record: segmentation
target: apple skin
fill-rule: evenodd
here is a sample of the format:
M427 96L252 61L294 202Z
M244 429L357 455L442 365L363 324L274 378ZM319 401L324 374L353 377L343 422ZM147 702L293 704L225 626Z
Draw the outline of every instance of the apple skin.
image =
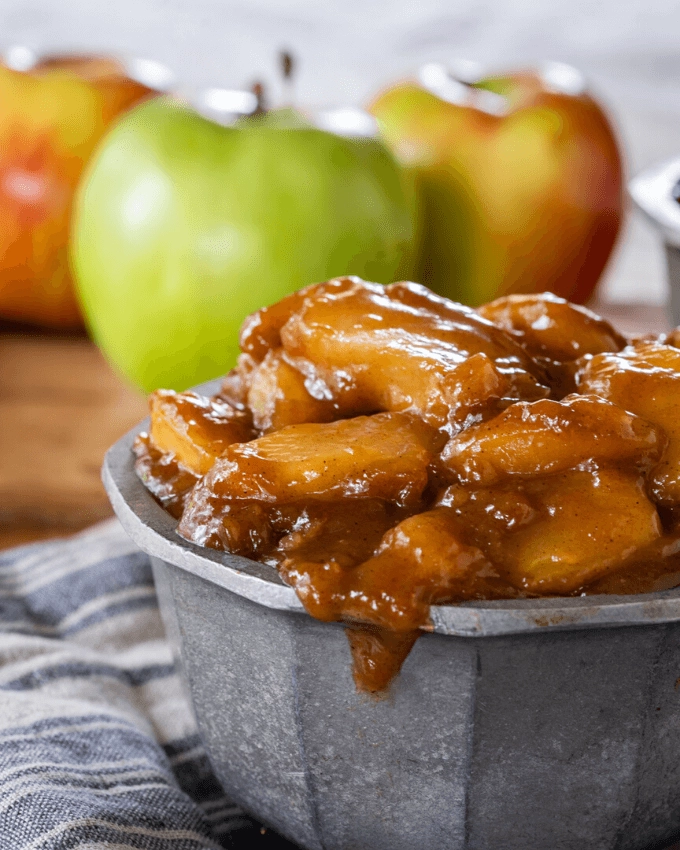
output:
M238 352L238 331L245 316L303 286L339 275L356 274L384 283L411 270L415 204L401 170L383 144L373 139L345 138L298 123L288 126L274 117L242 119L238 125L225 127L211 122L170 98L158 98L131 111L110 133L94 159L80 191L73 235L72 261L89 327L106 356L122 373L147 392L161 386L179 390L222 374L233 366Z
M19 72L0 65L0 318L64 329L82 327L83 322L76 298L68 265L68 241L73 195L85 164L109 125L120 113L150 94L150 89L128 78L116 61L108 58L65 55L43 60L27 72Z
M611 253L620 228L624 202L621 158L612 128L599 105L586 93L575 95L548 90L537 72L523 72L485 79L470 87L471 92L490 91L507 97L508 109L502 116L471 106L451 103L413 82L399 85L379 95L370 108L380 125L382 136L397 158L415 177L421 210L416 279L445 296L475 306L505 294L549 291L582 304L591 295Z

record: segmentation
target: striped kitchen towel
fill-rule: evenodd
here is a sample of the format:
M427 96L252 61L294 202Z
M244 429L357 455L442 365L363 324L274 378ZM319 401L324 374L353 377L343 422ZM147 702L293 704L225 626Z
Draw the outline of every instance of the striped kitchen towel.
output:
M0 850L64 850L68 848L168 850L196 850L200 848L293 847L270 833L264 832L225 796L211 770L190 709L183 696L160 620L148 557L133 546L116 521L108 522L68 540L26 546L0 553Z

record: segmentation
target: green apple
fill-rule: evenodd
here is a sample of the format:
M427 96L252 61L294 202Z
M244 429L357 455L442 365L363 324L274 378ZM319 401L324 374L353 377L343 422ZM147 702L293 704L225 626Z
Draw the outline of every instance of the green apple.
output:
M94 157L78 195L72 238L72 263L83 307L92 335L112 364L146 392L162 386L179 390L224 373L236 361L238 330L245 316L303 286L335 276L353 274L386 283L411 271L415 208L403 173L387 149L374 138L351 137L324 131L300 119L274 114L244 118L231 126L221 126L168 96L135 108L114 127Z

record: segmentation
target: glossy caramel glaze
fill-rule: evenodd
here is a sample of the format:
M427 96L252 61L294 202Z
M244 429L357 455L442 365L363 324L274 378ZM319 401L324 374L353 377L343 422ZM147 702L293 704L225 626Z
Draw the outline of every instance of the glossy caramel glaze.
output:
M197 482L198 477L180 465L174 455L162 452L154 446L148 433L143 432L136 438L133 449L137 459L135 466L138 475L145 485L163 507L177 520L181 517L187 496Z
M256 559L276 569L316 619L345 622L358 689L379 694L389 686L422 629L429 629L429 606L473 600L647 592L680 584L680 353L674 336L630 342L597 315L553 296L508 296L474 311L407 282L384 287L345 277L305 289L249 317L240 336L243 353L215 399L160 390L151 397L151 434L140 436L135 447L139 475L156 498L179 519L178 533L195 543Z
M586 354L620 351L626 344L626 339L613 328L611 324L583 306L573 304L551 293L544 293L540 295L511 295L496 300L478 308L478 313L513 335L531 356L548 358L556 362L567 362L575 360Z
M307 391L303 374L287 362L285 354L281 348L268 350L262 361L254 367L250 375L246 397L247 408L251 411L254 425L261 433L268 433L289 425L305 423L319 423L330 422L337 418L336 406L328 399L319 399L314 397Z
M585 355L621 350L627 341L605 320L583 306L573 304L551 293L544 293L540 295L509 295L477 308L480 314L512 335L527 352L533 358L544 368L553 398L560 399L576 389L577 360Z
M581 392L592 392L652 422L667 435L667 447L659 463L650 474L649 487L657 503L670 506L680 503L680 350L672 346L651 342L643 342L627 348L617 354L601 354L586 361L578 378Z
M173 455L180 465L197 476L206 474L231 443L247 441L255 436L249 414L236 410L228 404L216 399L208 399L191 392L177 393L166 390L156 390L150 397L151 426L150 435L153 445L164 454Z
M668 440L660 428L620 407L593 394L582 396L573 394L560 401L546 399L534 402L518 402L487 422L473 426L453 437L446 446L441 456L442 464L453 479L465 484L491 485L509 476L541 476L574 468L591 460L649 468L660 459Z
M307 390L313 397L333 402L340 417L380 411L404 411L412 413L435 427L450 431L458 430L470 414L490 410L502 396L540 398L550 391L540 380L541 370L512 338L468 308L448 302L448 311L442 309L443 300L412 284L395 284L386 288L343 278L336 287L326 284L322 290L305 298L280 329L281 346L289 362L305 375Z

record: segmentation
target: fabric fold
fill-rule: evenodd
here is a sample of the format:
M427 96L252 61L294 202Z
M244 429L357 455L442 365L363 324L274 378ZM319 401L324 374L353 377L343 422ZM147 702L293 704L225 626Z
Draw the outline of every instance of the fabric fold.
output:
M293 847L275 835L264 832L227 797L214 776L176 672L160 618L148 558L132 544L116 521L109 521L72 538L0 552L0 850L66 850L70 848L142 848L146 850L201 850L209 848Z

